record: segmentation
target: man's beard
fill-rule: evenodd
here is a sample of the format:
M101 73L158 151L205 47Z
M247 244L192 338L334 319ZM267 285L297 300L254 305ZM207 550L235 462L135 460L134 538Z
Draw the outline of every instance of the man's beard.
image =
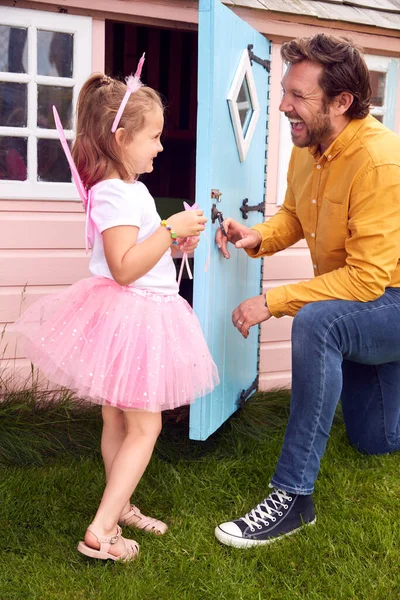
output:
M321 144L333 134L333 128L330 121L329 114L329 107L328 103L324 102L320 113L314 117L312 122L309 123L305 123L308 131L308 135L303 141L293 142L299 148L317 146ZM293 116L289 113L285 113L290 119Z

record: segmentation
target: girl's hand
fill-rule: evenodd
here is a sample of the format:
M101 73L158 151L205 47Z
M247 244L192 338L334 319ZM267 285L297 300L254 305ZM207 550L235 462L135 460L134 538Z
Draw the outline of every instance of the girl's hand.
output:
M182 240L178 240L178 244L177 248L183 252L187 253L188 254L192 253L197 247L200 240L200 236L193 236Z
M168 218L167 221L171 228L177 235L179 238L198 237L201 231L205 231L205 224L207 220L203 215L203 211L198 209L194 210L183 211L175 214Z

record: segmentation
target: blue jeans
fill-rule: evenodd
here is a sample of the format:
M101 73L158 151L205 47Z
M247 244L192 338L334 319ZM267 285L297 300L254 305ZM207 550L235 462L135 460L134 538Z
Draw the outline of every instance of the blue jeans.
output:
M377 300L365 303L354 301L336 300L311 303L303 307L294 318L292 333L292 390L290 416L280 457L271 483L276 487L291 493L311 494L320 468L320 462L325 450L337 404L341 396L343 415L350 443L362 452L370 454L390 453L400 449L400 288L388 288L383 296Z

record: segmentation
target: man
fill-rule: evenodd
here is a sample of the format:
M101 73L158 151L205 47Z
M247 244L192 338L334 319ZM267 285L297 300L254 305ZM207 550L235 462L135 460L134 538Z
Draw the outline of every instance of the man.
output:
M288 172L288 188L283 206L269 221L250 229L228 218L224 222L227 238L218 231L216 241L224 256L228 259L227 240L253 257L270 255L306 238L316 276L310 281L280 286L240 304L232 314L233 323L246 339L250 327L272 317L293 316L292 341L292 391L290 416L280 457L270 484L271 494L246 515L217 527L215 533L220 542L238 547L247 547L272 542L296 531L303 525L316 522L312 494L339 397L350 442L362 452L373 454L392 452L400 448L400 139L369 114L370 86L368 69L359 50L349 41L322 34L294 40L283 45L281 54L288 67L282 81L283 95L280 107L290 122L294 146Z

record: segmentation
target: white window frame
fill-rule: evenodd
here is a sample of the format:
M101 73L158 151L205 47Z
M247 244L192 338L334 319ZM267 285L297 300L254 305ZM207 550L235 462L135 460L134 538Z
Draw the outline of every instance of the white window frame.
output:
M0 24L15 27L23 27L28 29L27 49L28 65L27 73L12 73L0 72L0 80L6 82L27 83L28 108L27 113L27 126L21 128L0 126L0 135L5 136L28 137L27 157L28 167L26 181L20 181L0 180L0 198L13 199L54 200L79 200L74 183L44 182L37 181L37 139L58 139L57 129L48 130L37 127L37 85L41 84L73 88L73 113L75 113L77 97L81 87L92 71L92 19L89 17L60 14L51 12L0 6ZM73 77L69 78L37 75L37 29L73 34L74 38L73 55ZM73 139L74 135L73 130L65 130L67 139Z
M386 75L384 97L383 107L379 107L371 106L370 114L373 116L380 116L384 118L387 112L388 86L388 73L389 65L393 59L390 57L375 55L365 55L365 58L369 71L380 72L387 74Z
M289 120L281 112L280 119L280 135L279 150L278 173L276 203L278 206L282 205L285 197L287 182L287 174L291 153L293 146L291 137ZM388 75L389 67L393 61L393 57L389 57L376 55L364 55L367 65L369 70L383 72L387 73L385 90L384 103L382 107L372 107L370 113L374 116L382 115L384 119L384 124L389 125L389 123L385 123L385 117L389 117L388 94ZM283 63L283 74L287 66Z
M243 162L246 158L256 127L260 114L260 110L256 87L248 52L248 50L244 50L242 54L230 89L227 98L229 108L237 146L240 161ZM248 88L251 102L252 114L245 135L243 135L243 128L241 124L240 119L237 101L238 97L244 78L246 78Z

